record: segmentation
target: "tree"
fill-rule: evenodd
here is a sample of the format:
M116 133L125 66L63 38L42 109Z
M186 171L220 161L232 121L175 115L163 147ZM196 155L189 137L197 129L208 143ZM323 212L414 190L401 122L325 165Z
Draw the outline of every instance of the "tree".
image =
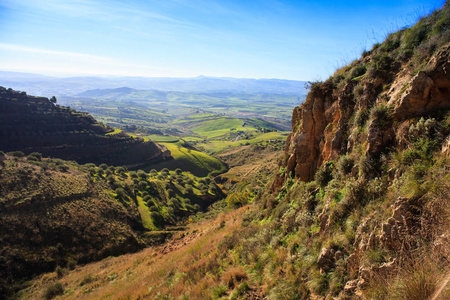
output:
M117 188L115 191L115 192L117 195L117 197L121 199L125 197L125 192L123 188Z
M54 104L58 101L57 100L55 96L53 96L50 98L50 102Z

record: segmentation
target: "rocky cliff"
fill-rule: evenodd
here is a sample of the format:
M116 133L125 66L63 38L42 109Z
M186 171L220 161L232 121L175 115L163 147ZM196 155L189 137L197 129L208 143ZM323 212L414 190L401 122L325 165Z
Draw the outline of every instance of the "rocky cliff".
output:
M104 126L96 122L94 118L88 114L75 111L69 108L57 105L46 98L29 96L24 92L20 92L0 87L0 150L7 152L20 150L26 153L39 152L45 156L61 158L67 160L72 160L82 163L90 162L99 164L104 163L111 165L126 165L130 167L138 167L170 158L170 151L150 141L146 142L123 133L113 134L113 129Z
M341 155L357 151L359 155L375 161L382 154L405 146L404 138L411 125L417 118L435 116L441 110L450 108L450 78L449 33L441 23L436 23L437 13L427 19L423 19L413 27L390 35L383 44L376 44L371 51L364 52L360 59L339 70L325 82L310 82L310 91L305 101L301 106L294 109L292 117L292 132L287 139L284 157L279 165L286 170L278 176L272 188L280 188L285 180L290 177L299 178L303 181L311 181L319 168L336 159ZM443 16L448 9L447 4L442 11ZM363 148L354 149L357 145Z
M292 112L292 132L288 138L270 194L262 197L262 212L278 222L283 229L282 237L288 241L297 239L300 255L294 258L304 268L305 297L347 299L431 299L448 299L450 292L447 287L438 292L439 287L445 287L445 278L449 271L448 255L450 251L448 201L450 197L449 174L450 134L450 3L446 3L442 9L420 19L415 25L390 34L384 42L363 53L361 58L338 70L325 82L309 82L310 91L304 103ZM311 257L316 257L315 265L309 263Z

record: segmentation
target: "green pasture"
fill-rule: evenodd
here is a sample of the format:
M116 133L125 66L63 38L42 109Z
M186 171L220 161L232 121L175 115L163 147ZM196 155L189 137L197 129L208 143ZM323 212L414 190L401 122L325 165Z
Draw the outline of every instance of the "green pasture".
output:
M286 140L288 133L286 132L270 132L266 133L262 133L251 139L245 140L247 139L241 139L237 141L212 140L205 143L198 143L197 146L202 149L208 153L218 153L226 149L240 146L248 144L255 144L272 140Z
M185 171L189 171L194 175L200 177L208 176L211 172L218 173L226 172L226 167L220 160L205 153L196 150L188 149L182 146L180 142L174 143L160 143L167 147L174 159L161 162L150 166L148 169L155 169L159 171L165 168L172 170L179 168Z

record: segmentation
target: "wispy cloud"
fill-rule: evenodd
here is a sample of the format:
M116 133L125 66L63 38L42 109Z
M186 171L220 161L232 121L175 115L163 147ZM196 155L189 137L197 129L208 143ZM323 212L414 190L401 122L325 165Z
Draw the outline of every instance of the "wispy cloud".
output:
M30 0L0 0L1 4L10 9L31 9L35 11L45 11L54 13L56 15L61 15L71 17L82 18L102 21L107 20L114 20L141 17L178 24L182 24L183 22L167 15L146 9L140 9L143 2L138 5L132 1L130 2L111 0ZM153 6L156 10L159 5L156 1Z
M76 59L81 60L85 60L101 62L107 63L108 62L112 62L112 59L106 57L88 54L82 53L59 51L46 49L30 47L19 45L12 44L0 43L0 49L11 51L19 52L23 52L35 54L39 54L56 56L60 57Z
M149 64L141 63L133 63L113 58L82 53L52 50L12 44L0 43L0 64L4 70L31 72L42 72L50 74L75 74L116 75L165 76L176 76L180 74L187 76L195 76L188 70L176 69ZM14 63L21 60L20 64Z

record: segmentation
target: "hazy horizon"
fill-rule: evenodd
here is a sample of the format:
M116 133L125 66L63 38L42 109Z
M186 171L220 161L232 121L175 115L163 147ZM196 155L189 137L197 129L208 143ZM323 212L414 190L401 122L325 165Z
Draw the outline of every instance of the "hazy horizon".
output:
M73 74L55 73L54 75L50 75L43 73L36 72L16 71L5 70L0 68L0 73L11 73L27 75L32 75L48 77L56 78L60 79L82 77L88 77L111 78L132 78L155 79L188 79L203 78L226 79L239 79L246 80L244 79L255 80L271 80L294 81L305 82L308 80L302 80L279 78L273 78L263 77L259 78L251 77L244 77L222 76L210 76L199 74L201 75L183 76L157 76L135 75L128 75L106 74Z
M54 0L0 0L0 56L1 70L38 74L61 77L88 76L123 76L157 78L227 77L257 79L315 80L327 78L338 67L358 57L364 49L370 49L374 43L382 41L388 33L412 24L421 16L443 5L444 1L433 0L423 1L415 0L362 2L358 1L281 1L275 0L253 1L212 1L198 0L142 1L68 0L63 2Z

